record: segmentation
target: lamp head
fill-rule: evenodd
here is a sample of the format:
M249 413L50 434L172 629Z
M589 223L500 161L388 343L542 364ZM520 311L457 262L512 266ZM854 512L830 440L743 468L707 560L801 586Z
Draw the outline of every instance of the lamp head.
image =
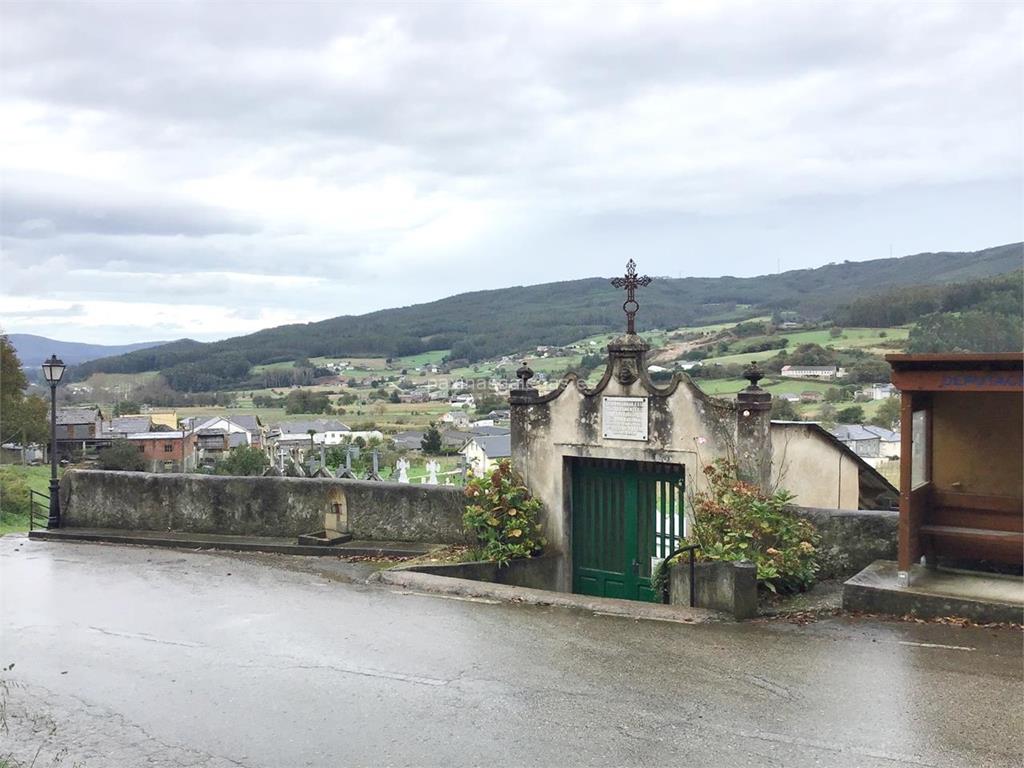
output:
M66 366L56 355L52 355L50 359L46 360L42 365L43 375L46 380L52 387L59 383L63 376Z

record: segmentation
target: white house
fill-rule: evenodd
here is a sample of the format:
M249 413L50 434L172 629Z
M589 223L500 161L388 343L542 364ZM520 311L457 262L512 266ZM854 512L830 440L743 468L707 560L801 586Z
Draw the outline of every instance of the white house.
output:
M484 476L495 464L497 460L511 457L511 434L501 435L478 435L469 440L460 451L465 458L469 470L479 477Z
M353 434L348 426L339 421L330 419L315 419L317 420L281 422L274 437L276 443L298 443L310 441L310 431L313 431L312 442L316 445L339 445L345 440L352 438Z
M797 378L808 378L828 380L842 378L847 374L846 370L836 365L822 366L786 365L781 368L780 373L782 377Z
M449 411L442 416L440 420L442 423L449 424L458 427L466 427L470 425L470 418L464 411Z
M898 393L894 386L890 383L876 383L863 389L858 393L862 398L870 400L884 400L897 395Z

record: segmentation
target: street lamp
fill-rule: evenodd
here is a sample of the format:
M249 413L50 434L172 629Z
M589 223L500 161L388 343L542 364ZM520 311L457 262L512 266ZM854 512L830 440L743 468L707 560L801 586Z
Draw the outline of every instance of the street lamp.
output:
M56 388L63 376L65 369L65 364L53 354L50 359L45 361L42 366L44 379L49 383L51 392L51 460L50 501L47 529L60 528L59 483L57 477L57 463L58 459L56 425Z

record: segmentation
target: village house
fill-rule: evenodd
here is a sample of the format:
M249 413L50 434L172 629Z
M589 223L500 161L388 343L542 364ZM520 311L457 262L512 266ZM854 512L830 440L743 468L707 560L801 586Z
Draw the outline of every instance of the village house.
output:
M190 472L196 467L196 435L180 431L169 432L161 431L159 432L147 432L127 435L125 439L138 449L144 460L146 472Z
M74 452L80 451L84 453L105 446L111 439L103 434L103 415L99 407L68 407L57 409L55 432L58 455L67 456Z
M444 414L440 419L441 422L445 424L451 425L457 428L464 428L470 426L470 419L466 412L459 410L461 411L450 411Z
M110 422L104 422L103 434L111 439L124 439L130 434L135 434L153 431L154 423L149 415L130 415L111 418Z
M498 460L509 458L511 454L511 434L497 435L479 435L470 439L459 452L465 459L467 468L478 477L482 477L493 468Z
M886 400L899 394L895 387L890 383L876 383L857 391L857 399L864 401L869 401Z
M840 424L829 430L838 440L851 449L861 458L876 468L883 462L900 459L900 434L882 427L871 425Z
M282 447L292 448L296 446L307 447L311 445L339 445L344 441L352 438L353 434L349 426L337 420L331 419L313 419L281 422L269 432L267 440L273 450Z

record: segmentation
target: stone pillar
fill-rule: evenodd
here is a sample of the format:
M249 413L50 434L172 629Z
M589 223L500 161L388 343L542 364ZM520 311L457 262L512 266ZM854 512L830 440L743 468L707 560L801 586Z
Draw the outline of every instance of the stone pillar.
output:
M649 344L639 336L635 334L627 334L611 341L608 346L608 353L613 366L613 374L622 386L630 386L646 373L646 355L650 348Z
M757 486L765 491L770 491L771 481L772 449L770 425L771 394L758 386L758 382L763 376L755 362L743 374L751 383L737 395L736 458L740 479Z
M530 409L539 396L538 390L530 386L529 380L534 374L525 361L516 373L519 383L517 388L510 390L509 398L510 412L510 426L511 460L512 466L529 485L528 463Z

